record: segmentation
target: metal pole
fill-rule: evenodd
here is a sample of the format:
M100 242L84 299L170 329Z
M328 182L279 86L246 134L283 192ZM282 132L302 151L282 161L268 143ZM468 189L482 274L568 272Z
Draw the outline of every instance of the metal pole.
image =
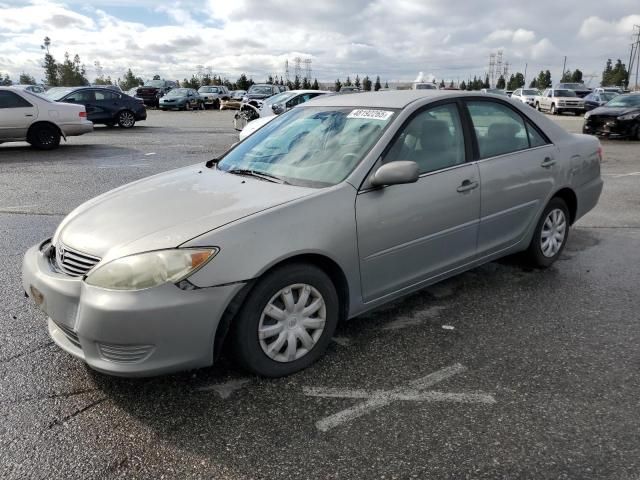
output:
M527 69L528 65L526 62L525 66L524 75L524 80L523 78L524 83L523 88L526 88L527 85L526 82Z
M566 62L567 58L568 57L564 56L564 60L562 72L561 78L561 82L565 81L564 80L564 76L566 67Z
M629 65L628 76L626 83L623 87L628 90L631 79L631 74L633 70L635 58L635 42L631 44L631 46L628 67Z

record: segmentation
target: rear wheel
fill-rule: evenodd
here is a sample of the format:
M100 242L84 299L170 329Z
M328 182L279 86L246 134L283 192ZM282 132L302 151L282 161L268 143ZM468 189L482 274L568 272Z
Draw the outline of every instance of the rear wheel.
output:
M131 111L127 110L122 110L118 115L118 125L122 128L126 129L131 128L135 125L135 116Z
M34 148L42 150L50 150L59 146L61 135L59 131L55 126L48 124L40 124L32 127L29 132L27 140Z
M339 312L339 299L334 285L329 277L321 270L313 265L303 264L293 264L278 268L267 274L258 282L251 292L233 324L232 339L236 356L242 366L253 373L268 377L278 377L288 375L305 368L317 361L327 348L337 324Z
M558 197L553 197L544 210L537 225L530 245L526 253L527 258L533 267L546 268L550 266L555 262L562 252L566 244L569 233L569 222L570 220L569 211L565 201Z

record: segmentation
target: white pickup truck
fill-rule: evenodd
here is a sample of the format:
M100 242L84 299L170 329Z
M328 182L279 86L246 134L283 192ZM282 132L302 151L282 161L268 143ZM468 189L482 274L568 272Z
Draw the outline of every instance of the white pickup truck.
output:
M540 111L547 111L553 115L560 114L564 112L571 112L575 114L582 114L585 110L584 100L576 95L573 90L548 88L542 94L535 97L535 108Z

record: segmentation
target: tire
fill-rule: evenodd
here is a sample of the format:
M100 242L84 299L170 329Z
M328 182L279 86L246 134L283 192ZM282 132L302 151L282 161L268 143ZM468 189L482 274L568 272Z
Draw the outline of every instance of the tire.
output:
M635 133L633 137L632 138L637 141L640 141L640 122L635 128Z
M200 110L205 110L206 108L205 104L204 102L200 102L199 105Z
M133 113L129 110L122 110L118 115L117 122L120 127L125 129L132 128L135 124L135 117Z
M60 131L54 126L49 124L38 124L31 128L28 134L28 142L35 148L41 150L51 150L56 148L59 146L61 137Z
M565 246L569 236L569 227L570 217L568 208L564 200L558 197L553 197L545 208L537 224L529 247L525 254L528 262L532 266L538 268L547 268L551 266L561 254ZM556 246L545 251L543 237L545 233L556 241ZM564 226L562 229L558 227L561 222L557 222L553 219L553 215L557 215L560 211ZM562 236L561 241L555 233L562 231ZM550 223L554 224L554 228L550 228Z
M552 103L550 108L550 112L553 116L554 115L558 114L558 112L554 103Z
M539 102L536 102L535 105L535 109L538 111L540 111L540 107Z
M247 297L233 324L230 338L236 358L242 367L255 374L267 377L279 377L288 375L308 367L320 358L328 346L338 321L339 311L339 299L334 285L328 275L318 268L307 264L290 264L273 270L260 279ZM300 308L308 307L322 305L307 316L302 317ZM267 310L277 311L283 318L277 319L267 314ZM259 329L271 333L260 340ZM284 300L287 290L290 296L289 308ZM299 335L305 331L307 347ZM296 303L303 302L301 306Z
M184 108L185 111L190 111L191 109L191 105L187 102L186 101Z

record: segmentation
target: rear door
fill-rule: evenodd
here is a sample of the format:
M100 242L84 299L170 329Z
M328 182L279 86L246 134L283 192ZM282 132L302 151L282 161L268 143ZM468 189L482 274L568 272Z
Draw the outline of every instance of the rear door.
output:
M97 89L94 91L95 99L94 111L91 119L96 122L105 122L114 121L116 115L123 106L122 96L116 92L105 89Z
M38 110L36 106L15 92L7 90L0 90L0 140L9 139L22 139L26 137L27 130L36 119L38 115Z
M356 197L356 213L363 299L368 302L413 286L470 262L475 255L480 207L479 169L475 163L466 163L467 152L463 127L457 103L452 102L427 108L415 114L401 129L382 158L382 163L403 160L415 161L419 165L420 177L416 183L362 190Z
M60 101L67 103L72 103L84 105L87 115L87 120L94 121L101 116L97 108L96 104L95 93L94 89L82 89L74 91L63 97Z
M478 254L482 257L507 249L522 240L532 222L536 221L546 200L555 186L557 148L527 119L516 109L505 103L488 99L466 100L467 107L474 128L479 159L478 163L481 185L481 204L478 240Z

